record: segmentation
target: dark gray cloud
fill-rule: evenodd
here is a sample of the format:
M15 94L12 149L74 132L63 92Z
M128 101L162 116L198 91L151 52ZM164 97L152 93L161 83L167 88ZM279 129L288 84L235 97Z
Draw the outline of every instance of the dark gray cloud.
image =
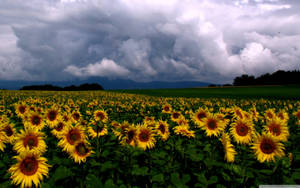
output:
M76 77L85 78L91 76L102 76L112 78L121 78L139 81L164 80L168 81L189 80L195 80L221 83L229 82L236 76L244 73L257 75L279 69L289 70L294 69L300 69L300 15L298 11L300 7L300 2L292 0L177 0L162 1L158 0L105 0L101 1L91 0L52 0L44 1L2 0L0 6L0 79L51 80L68 80Z

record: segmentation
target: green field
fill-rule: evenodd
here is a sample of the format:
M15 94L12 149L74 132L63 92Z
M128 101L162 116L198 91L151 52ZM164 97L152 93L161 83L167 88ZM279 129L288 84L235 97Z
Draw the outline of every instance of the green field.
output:
M148 89L126 90L111 90L115 92L125 93L140 94L153 96L170 97L188 97L211 98L255 98L278 99L300 99L300 86L257 86L253 87L223 87L201 88L197 88L175 89Z

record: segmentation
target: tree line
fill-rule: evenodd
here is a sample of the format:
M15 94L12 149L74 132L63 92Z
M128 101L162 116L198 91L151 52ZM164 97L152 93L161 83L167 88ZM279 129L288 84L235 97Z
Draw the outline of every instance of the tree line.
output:
M77 86L73 85L64 87L54 86L50 84L40 85L23 86L20 90L37 90L54 91L79 91L96 90L104 90L102 86L96 83L92 83L94 84L83 84L79 86Z
M257 85L283 85L300 84L300 70L288 71L279 70L271 74L267 73L262 75L258 77L254 77L253 75L249 75L245 74L235 78L232 85L237 86Z

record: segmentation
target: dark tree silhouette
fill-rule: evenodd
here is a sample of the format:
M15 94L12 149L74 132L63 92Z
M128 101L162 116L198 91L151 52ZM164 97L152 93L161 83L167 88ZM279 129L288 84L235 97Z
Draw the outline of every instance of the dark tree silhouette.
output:
M233 82L233 85L238 86L257 85L281 85L296 84L300 84L300 70L288 71L279 70L271 74L267 73L260 76L256 78L253 76L243 75L239 77L236 77Z
M97 90L104 90L102 86L96 83L92 83L94 84L83 84L79 86L71 85L72 86L68 86L61 88L63 87L53 86L48 84L46 85L37 85L25 86L19 89L22 90L37 90L54 91L80 91Z

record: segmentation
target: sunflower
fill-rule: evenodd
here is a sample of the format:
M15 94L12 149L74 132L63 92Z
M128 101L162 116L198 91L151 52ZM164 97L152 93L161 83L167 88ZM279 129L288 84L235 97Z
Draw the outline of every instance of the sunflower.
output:
M19 103L21 104L16 104L15 107L15 111L18 117L19 117L23 118L28 110L28 108L26 104L24 103Z
M63 121L68 124L71 123L71 118L69 114L67 113L63 113L62 116L61 116Z
M81 118L81 114L78 110L74 110L76 111L73 111L71 115L71 119L73 123L77 123L81 121L82 117Z
M252 148L259 162L263 163L265 161L269 162L271 161L275 161L275 157L282 157L285 155L283 149L284 151L284 147L282 143L281 143L277 140L270 134L266 134L264 133L261 135L256 135L254 142L251 148Z
M11 177L12 181L15 185L19 185L20 183L22 188L25 187L32 187L33 183L36 187L39 187L40 183L43 179L43 175L44 176L48 177L48 173L50 165L47 164L47 159L38 155L32 153L26 152L19 154L19 156L18 156L13 157L17 160L17 163L10 167L8 171L11 173Z
M189 137L193 137L194 139L195 135L195 131L190 130L188 125L178 125L180 126L175 126L173 129L175 134L185 136L191 138Z
M287 123L289 119L289 116L287 112L283 110L280 110L277 115L278 118L281 118L279 119Z
M36 112L33 112L29 114L27 119L23 119L24 124L25 128L30 128L32 127L38 130L42 130L44 128L45 124L43 118L44 117L40 115L40 114Z
M223 121L222 121L214 114L209 113L206 118L203 119L203 126L201 126L201 129L205 130L207 136L213 136L211 135L217 136L225 129L226 125L227 124Z
M92 122L92 125L88 127L88 132L91 137L94 138L106 135L108 134L108 131L107 126L101 123L97 122Z
M2 131L0 131L0 151L4 151L5 145L4 143L7 138L6 137L5 133Z
M107 113L103 110L96 110L94 113L94 117L95 121L100 121L106 123L108 119L108 117Z
M218 139L222 142L224 150L225 155L224 158L227 162L234 162L236 153L235 149L234 151L234 146L231 144L229 135L226 133L224 131L220 139Z
M125 135L122 139L121 143L124 145L127 144L132 146L136 146L137 144L137 129L134 125L130 125L127 129L126 127Z
M154 147L155 143L154 133L152 129L148 127L144 124L137 127L137 143L138 147L139 147L145 150L148 148L150 149Z
M119 126L113 129L113 134L114 132L115 136L117 136L120 141L122 137L125 136L126 130L129 126L130 128L130 123L129 125L128 121L124 121L120 124L119 125Z
M44 139L45 138L44 133L41 132L33 128L26 128L24 132L24 130L21 130L19 134L17 134L15 138L15 142L13 148L16 152L20 154L24 152L30 152L36 154L41 154L45 152L47 147L45 142Z
M55 125L51 132L52 134L58 138L60 138L64 128L68 126L71 126L70 123L68 123L64 121L63 122L63 118L60 118L60 121L59 119L57 125Z
M207 117L208 113L208 110L207 109L199 108L193 115L192 117L191 117L196 125L200 128L203 124L203 119Z
M92 154L93 153L94 153L91 148L91 146L90 148L87 142L80 141L82 142L78 142L75 146L72 152L70 152L70 155L73 159L75 163L79 163L80 164L82 162L86 162L86 158Z
M6 136L5 141L7 143L13 144L15 139L16 129L14 128L14 124L10 123L7 123L3 124L2 128L0 128L0 131L3 131L4 132Z
M300 125L300 109L297 110L297 111L292 114L297 118L297 124Z
M279 118L280 117L276 117L272 119L270 119L268 120L266 125L264 127L265 132L267 132L271 134L277 139L280 141L286 142L289 136L289 131L287 125L287 123Z
M169 104L165 104L162 108L162 113L171 113L172 109L172 106Z
M63 149L63 151L69 152L69 153L73 151L71 150L74 150L75 145L79 142L86 140L86 137L84 133L84 127L81 127L83 126L77 124L77 125L73 127L74 126L65 127L62 131L61 137L59 143L58 141L58 146L62 147Z
M157 124L155 128L156 128L158 135L160 135L162 140L165 141L167 140L170 134L169 130L169 126L167 122L165 121L160 120Z
M242 144L248 144L250 143L252 139L252 135L254 132L253 124L249 121L245 119L238 119L232 124L231 125L230 132L233 137L235 141L236 142Z
M240 108L235 106L235 108L234 106L232 110L233 116L233 117L239 119L239 118L242 119L244 118L244 111Z
M173 111L171 114L171 119L173 122L177 122L178 119L182 116L181 112Z
M52 106L51 108L47 110L46 115L46 121L49 127L52 128L56 125L57 125L58 120L60 115L59 116L60 110L57 106Z
M276 115L274 109L268 109L266 110L264 115L266 119L271 119L275 117Z

